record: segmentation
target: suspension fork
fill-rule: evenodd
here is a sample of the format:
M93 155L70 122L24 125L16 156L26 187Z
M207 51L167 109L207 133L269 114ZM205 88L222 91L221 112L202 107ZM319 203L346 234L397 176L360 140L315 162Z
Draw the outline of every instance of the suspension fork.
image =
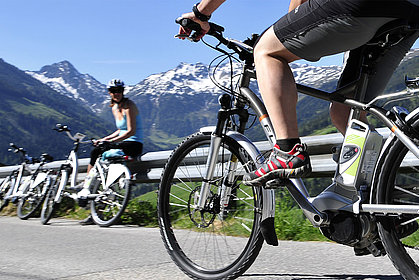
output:
M210 183L213 178L220 148L223 140L224 130L230 116L235 114L239 115L239 132L243 132L245 128L248 118L248 111L240 107L231 109L231 99L230 95L226 94L220 97L221 108L218 113L217 125L215 130L212 134L206 166L206 172L204 177L197 206L198 210L203 210L210 192ZM223 179L219 194L221 199L220 203L223 208L228 206L229 198L231 194L231 188L234 183L234 174L233 172L236 168L239 160L232 154L228 163L227 171L228 176Z

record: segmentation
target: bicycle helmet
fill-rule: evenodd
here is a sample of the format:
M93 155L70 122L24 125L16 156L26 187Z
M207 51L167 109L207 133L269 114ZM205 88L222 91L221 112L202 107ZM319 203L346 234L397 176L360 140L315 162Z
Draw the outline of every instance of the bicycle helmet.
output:
M119 79L112 79L112 80L108 82L107 89L119 87L124 88L125 86L123 81Z

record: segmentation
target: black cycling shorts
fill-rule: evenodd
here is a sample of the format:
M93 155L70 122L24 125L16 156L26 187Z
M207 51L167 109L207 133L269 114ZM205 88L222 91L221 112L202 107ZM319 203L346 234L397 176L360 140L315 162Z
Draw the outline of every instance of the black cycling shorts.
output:
M131 156L132 157L136 157L140 155L141 155L143 146L144 145L140 142L130 141L124 141L117 143L117 147L114 148L122 149L125 155ZM100 155L107 150L101 147L96 147L91 151L90 164L93 166Z
M309 0L278 20L273 26L276 36L289 51L301 58L310 61L316 61L325 56L356 49L369 41L381 26L398 18L402 18L412 21L419 21L419 6L410 1L404 0L395 1L361 0ZM381 59L379 69L377 68L375 76L378 82L371 81L367 93L367 99L372 99L381 93L398 64L417 39L418 34L414 34L396 46Z

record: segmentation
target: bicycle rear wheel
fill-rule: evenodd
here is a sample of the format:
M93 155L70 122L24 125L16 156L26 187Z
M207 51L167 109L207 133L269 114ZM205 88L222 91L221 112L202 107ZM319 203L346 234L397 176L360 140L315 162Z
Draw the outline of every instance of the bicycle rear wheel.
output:
M394 139L389 147L380 172L379 177L377 193L377 202L384 204L411 205L419 205L419 160L411 153L408 150L400 140ZM419 215L405 214L400 215L387 215L383 217L378 217L378 225L380 236L386 251L394 265L405 279L419 279L419 238L418 223ZM418 128L418 121L414 127Z
M19 200L19 202L17 210L17 214L19 218L25 220L35 215L37 211L41 206L44 200L46 194L48 190L48 180L44 180L44 181L36 185L30 183L23 191L22 196Z
M250 156L235 141L228 137L223 138L215 171L214 178L210 181L211 189L207 202L203 210L196 211L195 202L199 197L201 187L206 169L205 165L207 160L211 136L199 133L189 137L176 148L170 157L163 172L159 188L158 201L158 211L160 228L163 241L169 254L178 267L189 276L196 279L232 279L238 277L247 270L256 258L263 244L263 238L260 231L261 207L261 201L260 190L241 184L241 176L254 167ZM223 209L220 205L220 187L227 177L233 182L227 208ZM227 170L230 161L238 162L235 170Z
M108 227L117 223L118 223L128 203L131 190L130 176L131 176L130 172L127 167L121 164L117 164L123 169L120 176L108 187L105 187L105 182L101 182L98 174L97 180L94 185L92 190L92 194L98 194L99 196L91 202L91 210L93 221L98 225L102 227Z

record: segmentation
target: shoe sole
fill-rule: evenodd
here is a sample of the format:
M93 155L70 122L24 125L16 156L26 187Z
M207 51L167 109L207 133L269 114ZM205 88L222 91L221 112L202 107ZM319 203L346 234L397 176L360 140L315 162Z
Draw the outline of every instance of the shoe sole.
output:
M308 176L311 172L312 170L311 165L306 165L301 167L293 169L278 169L271 171L268 173L260 177L247 181L243 180L244 185L260 186L265 184L269 181L274 180L279 178L286 179L295 178L299 178Z

